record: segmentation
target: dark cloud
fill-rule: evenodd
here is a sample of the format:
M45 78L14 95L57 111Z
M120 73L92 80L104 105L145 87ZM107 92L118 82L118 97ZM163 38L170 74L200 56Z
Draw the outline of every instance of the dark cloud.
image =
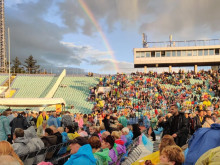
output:
M52 0L44 1L46 0L40 0L36 3L32 2L19 4L17 6L13 6L13 8L6 8L6 25L10 27L11 35L11 52L12 60L16 55L22 61L32 54L39 64L43 66L50 65L58 66L74 64L76 65L80 65L81 61L77 54L74 53L71 49L59 42L63 39L63 35L67 33L67 30L63 27L59 27L58 25L49 22L44 19L44 17L52 4Z

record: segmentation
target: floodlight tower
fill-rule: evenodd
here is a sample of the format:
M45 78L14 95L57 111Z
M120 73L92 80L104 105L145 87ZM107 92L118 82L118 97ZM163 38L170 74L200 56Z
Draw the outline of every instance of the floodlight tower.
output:
M5 23L4 8L4 0L0 0L0 71L1 73L5 73L7 69L6 68L6 46L5 31Z

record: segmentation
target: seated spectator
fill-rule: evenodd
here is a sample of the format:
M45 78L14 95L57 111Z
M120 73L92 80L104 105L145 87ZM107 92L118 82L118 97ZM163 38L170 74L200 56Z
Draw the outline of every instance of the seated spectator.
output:
M102 133L101 138L102 140L105 139L109 134L110 136L110 132L106 131Z
M37 129L37 133L38 137L43 137L45 134L45 129L50 127L47 125L47 121L45 119L42 123L42 125L40 125Z
M96 134L96 130L94 126L90 126L89 129L89 137L94 136L95 136L99 137L97 133Z
M84 128L80 128L79 126L78 134L82 137L88 137L88 134L85 130L84 132Z
M65 132L67 133L69 140L72 140L79 136L81 136L76 132L75 131L72 126L68 126L66 127L65 128Z
M49 147L53 145L56 145L57 143L57 136L53 135L53 130L49 128L46 128L45 131L45 137L44 135L41 139L43 142L45 146L45 147Z
M126 141L125 146L128 147L132 142L132 133L131 135L132 132L127 128L129 127L126 127L122 129L122 134L126 137Z
M157 151L140 159L133 163L133 165L138 165L140 160L152 160L150 161L154 164L158 164L160 161L160 153L162 152L163 148L167 147L165 146L175 145L176 145L176 144L173 137L170 135L164 135L159 145L159 151Z
M6 160L7 160L6 157L3 158L3 156L12 156L14 159L18 161L18 165L23 165L23 163L15 152L12 146L9 142L5 141L1 141L0 144L1 148L0 146L0 155L1 165L5 159ZM4 164L6 165L10 164L8 163L8 162Z
M220 147L216 147L216 148L209 150L202 155L197 161L195 165L199 165L203 164L206 165L210 164L213 165L217 164L215 165L219 164L220 160L220 156L219 158L220 152Z
M23 165L23 163L20 163L17 159L10 155L1 155L0 157L1 163L0 161L0 165Z
M14 143L12 145L13 148L17 155L18 153L19 157L21 155L25 155L29 153L30 151L30 149L28 145L29 141L29 139L25 138L24 135L24 130L20 128L16 128L14 132L13 137Z
M206 115L204 124L201 126L204 128L210 128L213 123L215 122L213 121L211 116Z
M167 146L162 150L160 158L160 162L163 163L169 163L171 165L182 165L182 164L184 161L184 155L181 148L179 146L175 145L170 145L172 146Z
M116 150L117 148L118 155L125 153L126 153L126 149L124 141L121 139L120 140L120 136L119 131L113 131L111 135L112 136L114 137L116 145L117 145Z
M62 143L67 143L69 139L68 140L68 136L66 132L64 132L64 128L62 127L58 127L58 129L57 130L61 133L62 137ZM67 147L62 147L59 152L58 155L61 155L66 153L67 149Z
M25 129L24 133L26 138L30 140L29 141L28 145L30 149L30 152L40 151L43 147L44 149L44 144L42 140L38 137L37 138L36 132L34 126L29 127L26 131ZM24 163L27 164L36 164L42 161L43 161L44 157L43 155L39 155L39 156L29 159Z
M45 137L44 135L41 139L43 142L45 146L45 147L49 147L57 144L57 136L53 135L53 130L49 128L46 128L45 131ZM53 152L48 152L46 156L46 159L51 159L55 151Z
M57 130L57 127L56 127L54 125L50 126L50 127L53 132L53 136L54 134L57 138L57 144L63 143L62 142L62 137L61 133Z
M111 165L115 163L117 163L117 159L118 153L116 147L114 138L110 135L109 134L106 138L102 139L101 148L104 149L108 148L110 150L109 152L109 156L112 160L112 161L108 163Z
M93 155L91 146L89 145L87 140L83 137L77 137L73 140L70 140L71 144L70 143L71 152L71 156L67 162L63 165L83 164L81 165L96 165L96 160L94 156Z
M209 150L214 148L220 146L220 124L220 120L216 123L212 124L210 128L203 128L196 131L192 137L189 142L189 146L188 153L187 152L185 163L190 164L194 164L198 160L200 156Z
M104 149L101 149L101 142L99 138L95 136L92 136L88 141L92 148L92 150L93 154L97 161L96 164L99 165L103 165L101 164L107 165L109 161L110 162L112 161L110 157L109 156L109 150L108 148Z

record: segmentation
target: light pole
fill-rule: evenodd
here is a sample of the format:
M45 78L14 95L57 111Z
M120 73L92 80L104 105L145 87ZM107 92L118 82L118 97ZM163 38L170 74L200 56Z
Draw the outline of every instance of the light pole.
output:
M8 27L8 53L9 67L9 93L10 91L10 30Z

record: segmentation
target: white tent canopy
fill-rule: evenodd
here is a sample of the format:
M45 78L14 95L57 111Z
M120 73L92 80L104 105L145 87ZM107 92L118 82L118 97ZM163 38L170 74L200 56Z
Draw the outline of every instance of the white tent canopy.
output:
M64 105L66 104L63 98L1 98L0 101L0 106L17 107L46 107L59 104L64 104Z

